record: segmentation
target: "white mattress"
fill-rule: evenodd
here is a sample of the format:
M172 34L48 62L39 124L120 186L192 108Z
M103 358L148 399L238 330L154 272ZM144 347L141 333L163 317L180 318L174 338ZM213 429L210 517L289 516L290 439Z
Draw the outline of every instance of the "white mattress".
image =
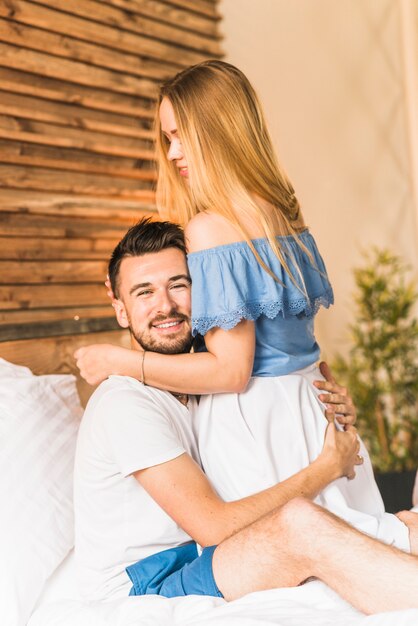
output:
M321 582L316 581L297 588L272 590L250 594L236 601L228 603L218 598L193 596L169 599L156 596L131 597L105 602L86 603L80 600L76 589L73 556L72 552L50 580L27 626L202 626L266 626L270 625L291 626L418 626L418 609L378 614L373 616L366 616L356 611Z

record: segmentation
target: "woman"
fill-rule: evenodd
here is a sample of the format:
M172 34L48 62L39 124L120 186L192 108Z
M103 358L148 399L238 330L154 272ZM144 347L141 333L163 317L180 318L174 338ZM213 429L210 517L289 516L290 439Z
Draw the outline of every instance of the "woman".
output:
M258 99L248 80L236 67L221 61L208 61L184 70L162 86L159 100L157 145L159 170L157 198L159 212L185 224L189 252L188 261L192 282L192 334L205 336L206 351L174 356L145 352L140 366L137 353L105 345L84 349L79 359L81 370L90 382L98 382L114 372L142 378L142 382L178 393L202 394L197 423L203 466L220 494L227 499L240 498L288 477L312 462L321 451L327 422L311 381L319 376L315 365L320 353L313 331L313 319L320 305L327 307L333 302L332 289L314 240L306 227L292 186L277 162ZM362 446L360 459L366 459L353 482L341 479L328 486L317 501L366 532L408 550L408 531L396 517L385 514L366 450Z

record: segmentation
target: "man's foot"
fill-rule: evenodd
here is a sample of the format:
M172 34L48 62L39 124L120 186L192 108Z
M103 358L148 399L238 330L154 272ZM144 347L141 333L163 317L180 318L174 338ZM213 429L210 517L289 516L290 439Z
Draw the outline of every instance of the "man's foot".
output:
M408 527L409 531L410 545L412 554L418 555L418 513L410 511L402 511L396 514L403 523Z

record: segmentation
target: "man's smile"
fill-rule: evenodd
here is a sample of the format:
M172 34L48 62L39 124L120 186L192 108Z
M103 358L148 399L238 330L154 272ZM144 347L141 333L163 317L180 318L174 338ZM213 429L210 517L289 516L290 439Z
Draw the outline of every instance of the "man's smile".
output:
M184 323L184 319L171 319L158 322L153 322L152 327L160 331L167 331L171 333L180 330Z

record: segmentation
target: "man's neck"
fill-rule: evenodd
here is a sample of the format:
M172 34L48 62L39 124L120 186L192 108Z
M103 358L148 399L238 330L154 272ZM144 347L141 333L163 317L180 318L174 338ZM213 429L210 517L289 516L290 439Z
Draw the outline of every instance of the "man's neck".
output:
M180 393L170 392L173 397L174 397L185 406L187 406L189 398L189 396L188 394Z
M189 398L189 394L181 393L169 392L174 397L181 403L185 406L187 406ZM140 353L144 351L143 345L142 347L131 333L131 348L134 350L138 351Z

